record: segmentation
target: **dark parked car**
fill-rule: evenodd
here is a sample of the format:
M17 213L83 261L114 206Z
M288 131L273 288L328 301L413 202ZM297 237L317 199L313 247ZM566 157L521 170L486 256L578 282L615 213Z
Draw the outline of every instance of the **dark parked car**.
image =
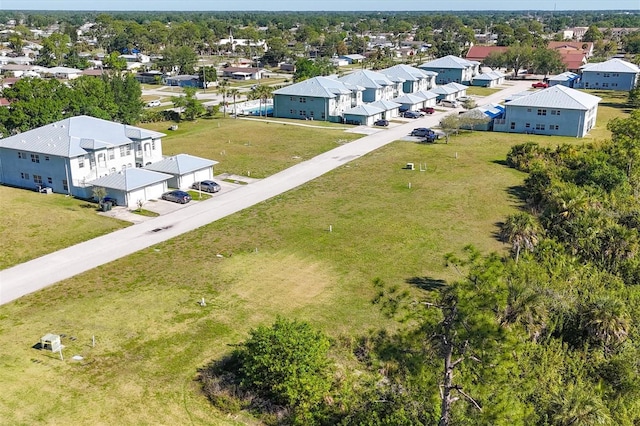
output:
M419 110L427 114L431 114L435 113L435 109L432 107L424 107Z
M175 191L170 191L162 194L162 199L165 200L174 202L184 204L188 203L192 198L187 192L179 190L173 190Z
M389 125L389 121L385 119L380 119L374 122L375 127L376 126L381 126L386 127Z
M415 111L407 111L403 113L403 117L408 118L416 119L421 117L420 113Z
M413 129L410 135L412 136L425 137L428 135L435 135L434 131L428 128L416 128L414 129Z
M215 181L209 180L205 180L198 182L194 182L191 187L193 189L211 193L215 193L221 190L221 186L217 183Z

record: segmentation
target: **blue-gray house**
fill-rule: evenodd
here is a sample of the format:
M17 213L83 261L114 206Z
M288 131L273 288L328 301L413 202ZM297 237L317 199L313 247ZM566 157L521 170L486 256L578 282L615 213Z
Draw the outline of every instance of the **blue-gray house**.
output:
M640 73L640 68L636 65L620 59L612 59L605 62L589 64L584 65L581 69L581 87L587 89L597 89L620 90L629 91L637 86Z
M548 81L549 86L561 85L572 88L579 86L580 80L580 75L567 71L549 78Z
M377 71L385 75L393 81L403 82L402 87L402 92L406 94L429 90L435 86L436 73L423 70L403 64L399 64L392 67ZM401 97L401 92L396 95Z
M315 77L310 79L278 89L273 92L273 117L301 119L307 119L336 122L342 122L344 111L363 104L362 95L364 87L351 85L330 77Z
M518 97L505 103L504 118L494 120L494 131L514 133L526 133L580 137L584 137L596 122L598 104L602 98L560 85L556 85L551 87Z
M460 83L470 83L473 77L478 74L480 62L472 61L451 55L449 55L425 63L417 67L423 70L437 73L436 84L445 84L453 82Z
M380 100L389 100L397 96L400 89L401 91L401 83L394 82L382 73L368 70L360 70L339 78L338 80L353 86L360 86L364 88L362 96L362 101L368 103Z

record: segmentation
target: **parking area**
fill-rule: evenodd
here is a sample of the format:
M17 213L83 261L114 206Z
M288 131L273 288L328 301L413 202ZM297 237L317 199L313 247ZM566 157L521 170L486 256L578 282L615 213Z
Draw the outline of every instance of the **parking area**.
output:
M208 199L200 200L196 190L189 189L189 191L196 192L189 203L183 204L160 199L156 200L149 200L143 204L143 209L156 213L161 216L174 212L200 202L204 202ZM233 190L256 181L257 179L241 176L226 174L221 174L213 178L222 188L220 192L212 194L202 192L203 196L207 196L216 197ZM99 212L98 214L130 222L134 224L141 223L155 218L134 213L130 208L122 206L114 206L111 210L104 212Z

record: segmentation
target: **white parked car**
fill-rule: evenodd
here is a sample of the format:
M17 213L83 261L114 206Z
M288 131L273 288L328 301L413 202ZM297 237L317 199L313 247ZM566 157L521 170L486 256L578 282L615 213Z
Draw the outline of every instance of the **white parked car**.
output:
M158 100L154 100L149 102L148 102L146 106L151 108L152 107L159 107L161 104L162 103Z

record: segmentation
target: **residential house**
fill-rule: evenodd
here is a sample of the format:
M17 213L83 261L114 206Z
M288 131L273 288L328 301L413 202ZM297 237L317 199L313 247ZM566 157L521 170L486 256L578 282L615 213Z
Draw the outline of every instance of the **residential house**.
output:
M165 79L165 84L169 86L188 87L203 88L203 83L198 75L178 75L176 76L167 76Z
M71 80L80 77L82 74L82 70L74 68L64 67L53 67L44 71L44 73L58 79Z
M505 74L498 71L491 71L484 73L480 74L473 77L471 81L471 86L490 87L495 87L504 83L505 79Z
M598 104L602 98L560 85L556 85L551 87L524 95L516 97L505 104L504 118L494 120L494 131L517 133L531 133L547 135L555 135L579 137L584 137L595 124L597 115Z
M363 87L362 100L367 103L374 102L380 100L389 100L395 97L399 90L401 90L401 83L390 80L387 76L382 73L368 70L359 70L339 78L338 80L350 85Z
M139 72L134 76L136 80L143 84L158 84L162 82L167 76L160 71L156 70L149 70L151 71Z
M96 179L91 182L93 188L99 187L105 189L108 196L116 200L117 205L126 206L130 208L135 208L139 204L151 199L159 199L164 192L169 188L167 183L171 176L167 174L152 171L140 168L127 168Z
M330 77L315 77L273 91L274 117L305 119L311 119L335 122L342 122L344 111L362 104L362 94L364 88L351 85Z
M470 61L466 59L457 57L452 55L448 55L425 63L419 66L420 69L437 73L436 84L446 84L451 82L462 83L469 83L474 76L478 74L480 62L474 61Z
M393 99L391 101L401 105L398 111L418 111L425 106L426 100L424 96L420 96L416 94L409 93Z
M508 46L491 46L475 45L470 47L465 57L468 61L473 61L483 63L487 56L494 54L504 53L508 50Z
M463 123L461 127L465 129L474 130L489 131L493 130L494 121L502 117L504 113L505 107L499 104L490 104L474 108L460 114Z
M146 165L144 169L171 175L171 177L167 182L169 187L174 188L188 188L195 182L212 179L214 174L213 168L217 161L207 159L186 154L179 154L174 156L168 157L156 162Z
M619 59L612 59L605 62L589 64L584 65L581 70L581 87L587 89L597 89L620 90L628 91L633 89L637 86L640 73L640 68L635 64Z
M53 192L68 194L82 198L91 198L95 180L129 168L140 167L162 159L162 147L161 140L164 134L132 126L112 122L88 116L78 116L63 120L12 136L0 140L0 182L12 186L33 189L44 187L51 188ZM172 176L166 176L166 180Z
M420 91L429 90L434 87L437 74L432 71L424 70L403 64L399 64L385 69L379 70L378 72L385 75L394 82L402 82L402 93L408 94L414 93ZM396 95L401 96L401 92Z
M360 54L351 54L347 55L343 55L339 57L339 59L343 59L347 61L348 64L359 64L363 62L366 58L366 57Z
M259 80L263 77L264 69L260 68L250 67L227 67L222 69L223 77L226 78L230 78L236 80Z
M400 116L399 115L399 109L402 105L398 103L388 100L379 100L368 105L380 108L385 111L380 118L388 119ZM418 92L419 94L423 92Z
M549 86L561 85L572 88L579 87L580 81L580 75L569 71L550 77L548 81Z

